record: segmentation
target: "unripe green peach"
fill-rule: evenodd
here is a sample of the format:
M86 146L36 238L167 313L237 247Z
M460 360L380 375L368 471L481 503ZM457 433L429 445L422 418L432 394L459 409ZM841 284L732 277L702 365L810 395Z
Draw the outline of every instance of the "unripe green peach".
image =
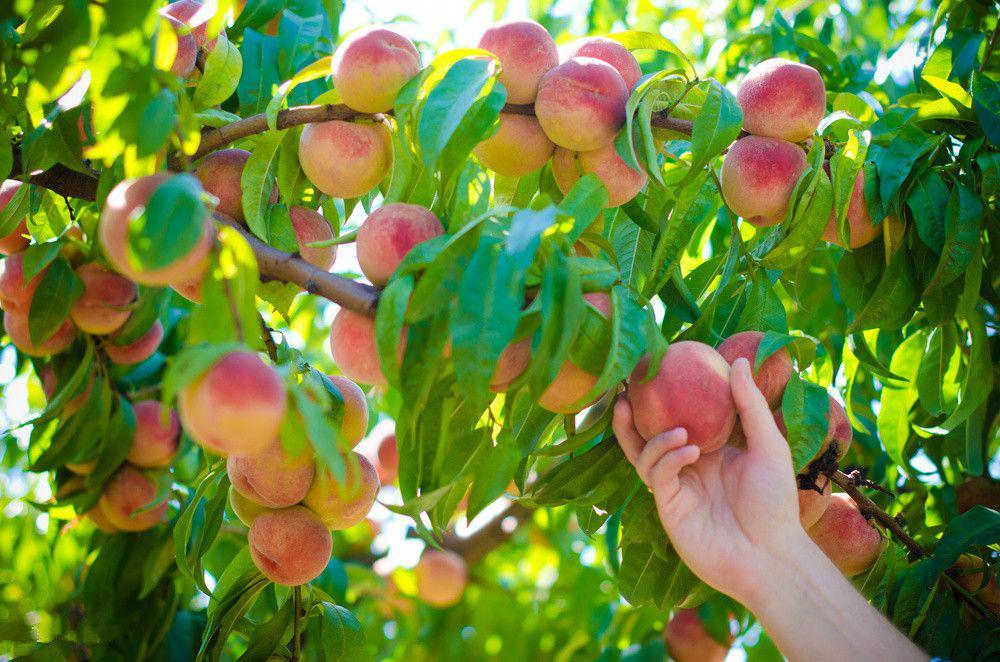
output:
M27 314L22 314L11 311L4 314L3 323L6 331L11 341L18 350L30 356L49 356L67 350L73 343L77 334L77 330L69 318L64 321L48 339L36 343L31 337L29 330L29 323Z
M354 382L343 376L334 375L327 377L340 394L344 402L343 418L340 431L344 441L352 446L356 445L364 436L367 431L369 415L368 404L363 390Z
M390 110L400 89L420 71L420 56L412 42L402 35L390 29L373 27L356 31L345 38L336 49L332 59L332 77L334 85L344 104L357 111L365 113L380 113Z
M216 197L219 201L216 210L241 223L246 220L242 204L242 174L251 153L242 149L230 148L216 151L200 159L196 165L194 175L198 178L206 192ZM278 202L278 191L276 186L272 186L270 200L272 204Z
M664 630L664 640L671 658L677 662L724 662L728 652L728 647L717 641L708 633L700 619L696 609L684 609L676 611Z
M159 347L164 335L164 329L160 321L156 320L146 333L131 343L123 345L114 345L114 336L102 345L104 352L113 363L125 366L138 364L151 357Z
M335 530L350 528L363 520L368 514L374 504L380 484L376 469L368 459L353 451L352 455L346 458L345 480L339 480L328 471L319 471L302 502L316 514L327 528Z
M614 143L610 143L593 151L575 153L561 147L556 149L552 162L552 173L560 190L565 196L583 174L595 174L608 191L609 198L605 208L618 207L632 200L644 187L648 179L646 172L631 168L619 155Z
M592 151L612 143L625 121L625 107L628 97L628 91L623 78L613 66L601 60L587 57L577 57L569 60L548 71L541 80L535 104L536 117L549 139L557 145L575 151Z
M500 61L502 69L499 80L507 92L507 102L513 104L528 104L534 101L538 92L540 80L545 73L559 64L559 57L555 42L543 26L532 20L513 20L495 24L485 32L478 43L478 47L495 55Z
M474 154L484 166L502 175L509 177L521 177L531 173L542 167L553 153L554 145L545 134L535 117L510 113L499 113L499 129L496 134L479 143L474 150Z
M132 446L126 458L129 463L141 468L168 468L179 450L180 432L180 424L177 414L173 409L162 406L160 402L153 400L136 402L133 407L136 421L136 427Z
M618 41L604 37L588 37L577 41L567 58L582 57L589 57L605 61L616 69L624 80L629 91L633 90L643 74L634 55Z
M334 239L333 230L329 222L320 214L314 210L305 207L293 206L289 210L291 222L299 248L299 253L303 259L322 270L327 271L333 266L337 252L337 246L333 245L322 247L310 247L309 244Z
M299 145L299 160L303 171L315 187L329 196L343 199L359 197L374 189L388 173L392 160L392 147L388 130L382 123L369 123L332 120L324 122L308 124L302 129Z
M853 499L841 492L832 495L826 509L819 519L807 532L812 539L839 569L847 576L852 576L862 573L872 565L882 552L886 545L886 541L878 530L866 519Z
M0 255L9 255L22 250L28 246L30 242L25 218L23 218L10 233L0 238ZM0 210L4 209L10 202L22 185L22 182L15 180L4 180L0 186Z
M783 220L795 185L806 166L805 152L795 144L780 139L750 135L736 140L730 147L723 161L721 172L722 191L726 202L732 211L757 227L773 226Z
M595 402L600 396L595 397L593 401L580 405L580 400L597 385L598 376L590 373L567 360L560 369L552 383L545 389L538 400L538 404L543 408L554 413L569 414L578 412ZM602 292L584 294L584 299L592 305L605 319L610 319L612 312L612 303L609 295Z
M848 206L847 215L849 242L849 249L855 249L867 245L883 234L883 224L873 225L867 206L864 193L865 185L865 176L863 170L859 170L856 176ZM835 210L831 210L830 216L822 236L823 240L843 246L837 228Z
M792 377L793 367L791 356L786 348L782 347L767 358L754 373L754 381L766 399L770 409L779 408L788 380ZM732 366L738 358L745 358L754 371L758 349L765 333L757 331L744 331L735 334L724 340L717 349L720 355Z
M468 582L468 572L465 560L453 551L445 550L426 549L422 555L416 568L417 586L418 597L425 603L438 608L450 607L461 600Z
M422 206L404 203L389 203L372 212L362 224L358 231L356 242L357 258L363 272L370 281L378 286L386 284L403 259L417 245L444 233L439 220L432 212Z
M135 283L102 267L96 263L88 263L76 268L76 275L82 280L84 291L70 309L70 317L79 329L86 333L96 335L106 335L114 332L123 326L131 314L129 307L136 299L138 292Z
M271 510L247 498L231 487L229 493L229 503L234 513L237 517L245 526L249 527L255 518L262 513Z
M113 266L118 272L139 283L161 287L173 281L181 281L193 277L204 269L212 243L212 234L207 212L203 220L204 232L198 243L185 255L163 268L150 270L133 267L128 254L128 235L131 222L139 216L156 189L174 175L160 173L136 179L124 181L115 186L108 194L98 227L98 239Z
M178 396L178 408L183 427L194 440L205 448L222 455L252 455L265 451L278 437L279 429L286 410L286 388L281 378L273 368L263 362L256 353L246 351L234 351L224 356L203 374L184 387Z
M374 320L343 307L336 315L331 326L330 337L331 354L340 371L347 377L356 382L378 386L385 386L387 382L380 365L375 339L375 329Z
M647 440L671 429L682 427L686 429L688 443L699 446L703 453L710 453L722 447L730 436L736 421L736 409L730 387L730 366L720 354L708 345L693 341L680 341L670 345L661 360L658 371L652 379L645 381L650 357L643 357L628 380L628 398L632 406L636 430Z
M124 464L105 486L99 501L101 512L111 525L123 531L140 531L148 529L160 523L163 519L168 507L166 499L162 497L157 501L158 488L156 481L139 469L128 464Z
M289 455L284 449L280 441L276 440L262 452L247 456L239 455L230 455L227 460L227 472L234 490L251 500L268 508L276 509L294 505L304 498L313 481L315 469L314 458L311 450L307 449L295 456Z
M280 585L297 586L310 582L324 572L332 552L332 539L330 533L310 510L301 506L294 506L288 509L267 511L256 515L249 528L248 539L251 556L258 569L270 580Z
M824 82L818 71L813 67L781 58L772 58L755 65L748 73L738 88L737 99L744 113L743 121L744 129L751 134L776 138L793 142L800 142L813 135L825 114L826 102Z

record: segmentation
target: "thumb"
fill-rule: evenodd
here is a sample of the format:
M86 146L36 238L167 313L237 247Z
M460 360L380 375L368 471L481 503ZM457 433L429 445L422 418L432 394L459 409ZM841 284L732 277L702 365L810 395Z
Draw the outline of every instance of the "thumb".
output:
M733 363L730 377L732 394L738 410L741 424L746 437L748 450L752 452L763 452L770 455L777 452L790 453L787 442L778 428L766 400L754 382L749 363L745 358L739 358Z

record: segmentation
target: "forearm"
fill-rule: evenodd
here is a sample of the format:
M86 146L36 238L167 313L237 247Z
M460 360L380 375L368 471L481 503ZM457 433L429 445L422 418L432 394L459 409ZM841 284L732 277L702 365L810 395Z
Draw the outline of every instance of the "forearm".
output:
M800 538L797 532L782 558L772 559L773 566L760 574L772 580L756 589L745 601L783 653L791 660L812 660L893 661L927 660L928 656L901 633L869 603L812 542L803 532Z

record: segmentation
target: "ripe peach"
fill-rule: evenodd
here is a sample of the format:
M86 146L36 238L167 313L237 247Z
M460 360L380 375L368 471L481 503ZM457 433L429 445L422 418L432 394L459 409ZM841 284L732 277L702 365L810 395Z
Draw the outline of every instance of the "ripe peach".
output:
M419 599L433 607L442 608L450 607L461 600L468 582L468 572L465 560L455 552L448 550L425 549L416 567L417 591Z
M311 451L307 450L293 457L284 450L280 441L276 439L264 451L251 455L230 455L227 460L227 470L233 489L249 499L268 508L276 509L291 506L301 501L305 496L313 480L315 469L314 458Z
M617 41L604 37L588 37L577 42L569 54L569 58L580 57L590 57L604 61L613 66L623 78L629 91L633 90L642 76L642 72L636 59L630 51Z
M800 521L804 529L809 529L818 521L829 505L832 491L832 482L820 476L820 480L824 483L822 493L816 491L811 489L804 490L798 489L798 499L800 515Z
M688 443L698 445L703 453L710 453L724 446L732 431L736 420L736 410L730 387L730 366L720 354L708 345L693 341L680 341L670 345L663 357L656 375L648 381L644 381L649 364L649 356L641 359L628 381L628 397L633 409L636 429L647 440L670 429L681 427L687 429Z
M202 302L202 286L204 278L204 274L198 274L196 277L179 281L170 282L170 287L178 294L189 301L196 304Z
M358 230L356 245L358 261L365 276L375 285L385 285L405 257L416 245L443 234L441 223L434 214L422 206L404 203L391 203L382 206L369 215Z
M298 243L299 253L304 260L323 270L327 271L333 266L337 252L337 246L333 245L322 247L309 247L308 244L334 239L333 229L328 221L317 211L305 207L293 206L289 210L291 222Z
M26 223L26 219L22 219L10 233L0 238L0 255L9 255L22 250L29 245L28 231ZM22 185L22 182L15 180L4 180L0 186L0 210L4 209L10 202Z
M497 393L505 391L510 387L511 383L524 373L530 361L531 355L531 338L529 337L518 342L509 344L502 352L499 358L489 386L490 390Z
M336 49L332 59L332 77L334 85L344 104L357 111L365 113L380 113L390 110L400 89L421 70L420 56L412 42L404 36L390 29L373 27L356 31L345 38Z
M165 16L169 16L182 23L190 30L190 34L194 38L197 48L206 47L206 34L208 21L213 17L214 9L212 5L204 5L197 0L177 0L161 8L160 13Z
M316 513L327 528L335 530L350 528L363 520L369 513L374 503L380 485L376 469L368 459L352 450L354 460L347 457L345 479L339 482L330 472L325 470L318 473L302 503Z
M502 69L499 80L507 91L507 102L513 104L528 104L534 101L538 92L540 81L545 73L559 64L559 56L554 40L544 27L532 20L517 20L497 23L485 32L478 43L478 47L495 55L500 61Z
M230 148L219 150L209 154L198 161L194 173L201 183L205 191L216 197L219 201L216 210L241 223L245 220L242 204L242 174L251 153L242 149ZM272 204L278 202L278 190L275 184L271 189L270 200Z
M1000 511L1000 483L990 477L981 477L975 476L969 478L956 487L956 503L959 514L964 513L977 505L981 505L991 509Z
M754 379L755 383L767 400L769 407L773 409L780 406L786 385L793 372L793 366L790 353L783 347L766 359L755 373ZM765 334L758 331L743 331L735 334L724 340L716 350L731 365L739 358L746 358L752 370L756 364L756 357L760 343Z
M100 218L98 237L101 245L115 269L132 280L147 285L162 287L173 281L180 281L193 277L203 269L212 245L211 225L206 211L204 222L205 231L201 239L189 253L163 268L152 270L134 267L128 253L128 236L130 224L141 212L158 186L174 175L159 173L137 179L122 181L109 192Z
M257 516L271 509L269 509L247 498L231 487L229 491L229 503L234 513L237 517L245 526L249 527Z
M855 502L847 494L837 493L832 495L826 509L817 522L806 531L810 537L846 576L853 576L862 573L870 567L882 552L886 543L881 534L864 516Z
M70 317L79 329L86 333L96 335L106 335L112 333L125 324L132 312L127 308L136 300L138 292L136 285L129 280L94 263L88 263L76 268L76 274L83 283L84 289L83 293L70 309Z
M569 414L576 413L595 402L598 398L581 406L579 402L596 384L599 377L584 370L567 360L560 369L552 383L545 389L538 400L538 404L545 409L554 413ZM593 305L606 319L610 319L612 312L612 303L609 295L602 292L584 294L584 299Z
M329 196L343 199L359 197L375 188L388 173L392 159L392 147L388 130L382 123L369 123L332 120L324 122L308 124L302 129L299 145L299 159L303 172L316 188Z
M648 177L644 171L636 170L627 165L618 153L613 142L595 150L576 153L561 147L556 150L552 160L552 173L561 192L566 195L582 175L591 173L597 176L608 191L609 199L606 208L621 206L634 198L645 187Z
M757 227L771 226L782 222L796 182L806 167L806 153L795 144L780 139L750 135L736 140L730 147L724 158L721 173L722 190L726 202L732 211Z
M169 467L179 448L180 434L180 426L178 416L173 409L162 406L160 402L153 400L136 402L133 407L136 420L136 427L132 447L125 459L130 463L141 468L162 468Z
M357 384L343 376L327 376L340 394L344 402L343 419L340 431L346 441L352 446L357 444L364 436L367 431L369 414L367 400L363 391Z
M696 609L683 609L675 612L665 628L663 634L667 649L671 658L677 662L721 662L727 657L728 647L712 638L705 628L698 614Z
M7 333L12 343L22 352L30 356L47 356L59 353L69 348L73 343L78 332L68 317L48 339L37 343L30 337L28 315L12 311L5 314L3 321Z
M73 399L66 403L62 411L62 417L67 418L71 416L82 408L86 403L90 395L94 379L94 373L91 372L87 386L77 395ZM39 376L42 386L43 391L46 396L47 400L51 400L59 388L57 377L55 370L51 364L47 364L41 369Z
M101 512L110 524L123 531L140 531L149 529L162 521L169 505L164 497L157 503L158 487L156 481L139 469L128 464L124 464L105 486L99 501Z
M473 151L475 155L484 166L502 175L509 177L520 177L533 172L542 167L553 153L554 145L543 132L536 118L531 116L508 113L499 113L499 129L496 134L479 143Z
M813 135L824 115L826 107L825 86L822 78L817 70L809 66L781 58L771 58L752 67L740 85L737 94L737 99L743 111L745 130L752 134L796 142L800 142Z
M29 312L31 301L45 273L45 269L26 281L23 266L24 252L15 252L0 261L0 308L9 313L15 313L26 316Z
M983 574L984 564L981 557L971 554L962 554L952 569L958 573L956 579L964 588L975 596L985 606L996 614L1000 616L1000 588L995 577L990 570L988 580L984 579Z
M176 35L176 51L170 72L182 78L190 76L195 70L198 47L195 39L186 25L171 16L163 16Z
M601 60L587 57L576 57L565 62L547 72L540 82L535 107L536 116L546 134L556 145L575 151L592 151L612 143L625 121L625 105L629 95L623 78L613 66Z
M89 519L100 531L107 533L117 533L119 529L115 527L104 513L99 504L83 514L83 517Z
M859 170L852 190L847 212L847 216L849 239L849 248L854 249L867 245L883 234L882 224L873 225L864 196L865 181L864 170ZM835 211L831 210L830 216L822 236L823 240L843 246L837 230Z
M178 397L178 408L183 427L196 442L206 448L222 455L236 454L251 455L265 451L278 437L279 429L286 410L286 388L280 376L255 353L247 351L234 351L222 357L205 373L184 387Z
M161 322L157 319L147 332L133 342L125 345L114 345L115 336L111 337L109 342L105 342L102 346L105 353L112 362L119 365L134 365L142 362L149 358L157 351L163 338L164 330Z
M390 433L383 438L379 443L377 450L376 463L376 467L380 483L384 485L391 485L395 480L398 475L399 455L396 434Z
M332 553L332 539L330 533L310 510L300 505L285 509L261 513L254 518L249 528L248 539L251 556L258 569L271 581L286 586L297 586L313 580L324 571Z
M336 315L331 325L330 344L332 358L344 375L355 382L380 386L386 386L387 382L380 365L375 340L375 329L374 320L343 307Z

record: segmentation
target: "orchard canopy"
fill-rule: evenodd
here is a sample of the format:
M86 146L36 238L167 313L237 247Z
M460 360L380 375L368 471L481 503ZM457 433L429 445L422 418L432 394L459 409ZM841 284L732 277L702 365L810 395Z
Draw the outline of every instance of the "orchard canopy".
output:
M355 0L0 0L0 254L0 657L39 660L648 660L781 659L775 645L746 608L702 583L674 552L647 492L609 426L615 399L628 396L643 438L680 426L704 454L745 443L729 385L730 365L745 356L792 450L803 528L867 599L929 654L955 660L998 659L1000 646L997 341L1000 162L1000 60L996 3L990 0L774 3L583 0L576 2L362 2Z

